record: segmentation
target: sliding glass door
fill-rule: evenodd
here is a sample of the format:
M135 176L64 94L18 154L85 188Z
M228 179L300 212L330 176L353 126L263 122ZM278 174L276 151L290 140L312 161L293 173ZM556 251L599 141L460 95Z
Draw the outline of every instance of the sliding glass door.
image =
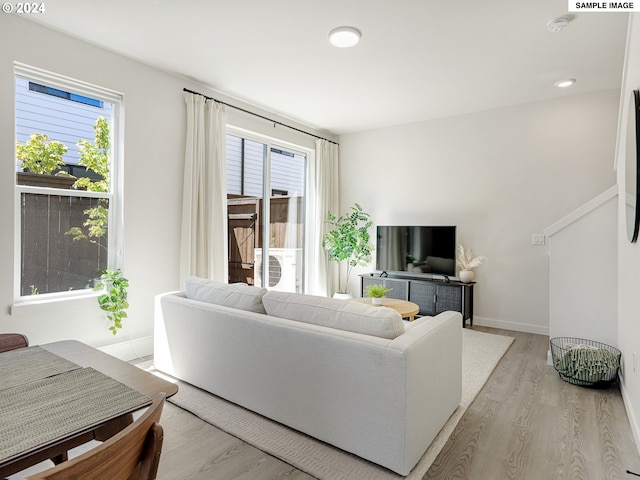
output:
M229 283L243 282L280 291L303 292L305 212L305 191L307 158L305 154L260 138L252 138L243 134L227 134L227 186L229 229Z

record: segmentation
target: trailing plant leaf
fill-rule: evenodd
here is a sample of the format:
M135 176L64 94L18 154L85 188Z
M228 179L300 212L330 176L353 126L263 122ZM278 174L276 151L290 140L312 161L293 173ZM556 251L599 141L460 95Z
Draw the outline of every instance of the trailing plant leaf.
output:
M127 318L126 310L129 306L127 299L127 288L129 285L128 281L122 274L119 268L114 271L110 270L104 270L99 281L94 288L96 292L104 289L104 293L98 296L98 303L100 308L105 311L107 318L114 323L109 329L115 335L118 329L122 328L122 319Z

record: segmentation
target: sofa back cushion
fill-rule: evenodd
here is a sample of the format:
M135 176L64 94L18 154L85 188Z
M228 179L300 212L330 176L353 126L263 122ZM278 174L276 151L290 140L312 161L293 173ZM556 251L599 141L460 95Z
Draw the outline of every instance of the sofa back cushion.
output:
M317 296L271 291L263 296L263 302L267 315L293 320L389 339L393 339L405 332L402 319L399 313L392 309L363 304L346 300L338 300Z
M197 277L189 277L185 282L185 293L187 298L195 300L264 314L265 310L262 301L263 297L267 291L265 288L259 288L242 283L228 284L224 283Z

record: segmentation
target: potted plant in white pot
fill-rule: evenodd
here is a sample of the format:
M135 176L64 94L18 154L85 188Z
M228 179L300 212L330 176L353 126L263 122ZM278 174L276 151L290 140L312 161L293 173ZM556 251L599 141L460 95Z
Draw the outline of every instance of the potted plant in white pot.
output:
M364 292L366 296L371 298L373 305L382 305L384 296L392 289L379 284L372 284L365 287Z
M356 203L351 207L350 212L337 217L330 212L328 223L333 228L323 236L322 245L331 260L338 262L339 266L344 262L345 268L339 269L338 282L338 290L333 298L351 298L352 294L348 290L349 277L353 267L360 266L365 266L371 262L371 254L374 248L370 241L369 229L372 225L370 215L364 211L360 205Z
M487 261L487 257L483 256L474 257L471 247L466 249L462 245L458 245L458 251L456 261L458 268L458 276L462 282L467 283L472 282L475 276L473 269L481 265L485 261Z

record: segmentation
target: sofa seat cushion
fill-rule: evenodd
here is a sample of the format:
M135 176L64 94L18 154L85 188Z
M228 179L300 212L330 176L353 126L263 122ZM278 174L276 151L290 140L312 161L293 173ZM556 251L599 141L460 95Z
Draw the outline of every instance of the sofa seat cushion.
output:
M301 294L270 291L263 298L263 302L267 315L293 320L389 339L393 339L405 332L401 315L394 310L345 300L339 300L316 296Z
M242 283L228 284L198 277L189 277L185 282L185 291L186 297L190 299L264 314L265 310L262 301L263 296L268 292L265 288L260 288Z

